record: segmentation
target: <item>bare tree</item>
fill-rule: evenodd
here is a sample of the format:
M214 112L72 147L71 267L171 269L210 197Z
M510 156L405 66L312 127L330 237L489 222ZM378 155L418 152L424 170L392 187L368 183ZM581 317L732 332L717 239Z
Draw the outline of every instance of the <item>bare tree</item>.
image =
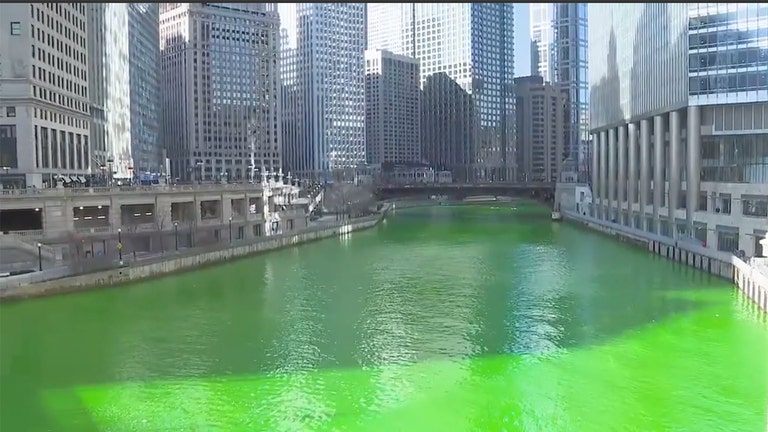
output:
M165 254L164 253L164 237L165 239L164 231L164 227L168 219L168 215L164 213L160 218L156 218L155 223L155 229L159 232L160 242L161 253Z

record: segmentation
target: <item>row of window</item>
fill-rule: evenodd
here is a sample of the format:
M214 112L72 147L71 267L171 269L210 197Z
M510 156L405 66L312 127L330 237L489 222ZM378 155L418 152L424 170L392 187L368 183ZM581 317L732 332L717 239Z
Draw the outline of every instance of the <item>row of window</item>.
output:
M732 73L713 75L689 77L689 91L691 95L698 95L760 90L768 89L768 72L764 71L752 71L748 72Z

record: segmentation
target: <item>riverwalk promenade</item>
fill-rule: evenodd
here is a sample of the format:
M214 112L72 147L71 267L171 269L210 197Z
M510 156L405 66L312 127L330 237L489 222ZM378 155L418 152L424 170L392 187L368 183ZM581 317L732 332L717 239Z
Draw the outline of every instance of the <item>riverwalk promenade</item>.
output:
M127 254L122 261L111 259L106 268L80 275L70 267L62 267L53 270L58 274L46 276L50 280L39 280L43 272L26 274L0 280L0 301L4 301L72 292L117 285L194 269L250 255L340 235L345 235L355 231L370 228L376 225L384 218L390 207L386 205L379 211L372 215L357 218L337 220L327 218L312 223L305 228L287 233L274 235L253 240L236 241L230 244L193 248L165 253L140 256L134 259Z

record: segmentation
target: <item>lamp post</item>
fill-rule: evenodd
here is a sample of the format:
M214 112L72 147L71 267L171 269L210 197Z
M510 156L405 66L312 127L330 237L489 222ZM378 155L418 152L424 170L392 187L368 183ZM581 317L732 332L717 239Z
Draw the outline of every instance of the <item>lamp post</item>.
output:
M122 265L122 249L121 232L121 228L118 228L118 245L117 245L119 256L119 260Z
M175 249L177 252L179 248L178 241L178 222L174 222L175 238Z
M232 217L229 217L229 242L231 245L232 241Z
M108 169L108 177L109 187L112 187L113 171L113 166L114 160L111 156L107 159Z
M41 252L42 244L38 242L37 244L38 252L38 267L39 271L42 271L42 254Z

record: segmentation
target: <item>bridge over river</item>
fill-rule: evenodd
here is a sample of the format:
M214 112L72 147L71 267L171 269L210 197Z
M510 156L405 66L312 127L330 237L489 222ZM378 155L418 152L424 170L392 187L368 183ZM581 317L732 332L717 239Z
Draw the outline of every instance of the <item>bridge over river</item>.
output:
M551 223L547 207L516 201L507 205L441 206L396 211L374 229L249 258L193 272L122 287L0 305L0 431L142 431L197 430L214 431L381 430L602 432L617 430L765 431L768 372L768 326L764 315L726 282L572 225Z

